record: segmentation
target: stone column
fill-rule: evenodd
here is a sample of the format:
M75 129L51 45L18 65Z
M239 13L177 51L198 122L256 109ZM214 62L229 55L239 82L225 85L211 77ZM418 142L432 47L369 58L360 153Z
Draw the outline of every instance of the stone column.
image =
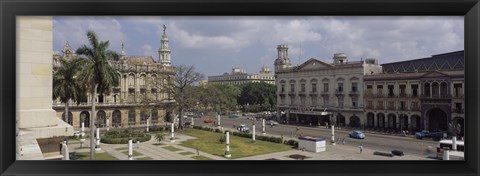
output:
M443 160L449 160L449 149L450 148L446 147L442 150L444 150L443 156Z
M85 122L81 122L81 135L82 139L81 140L82 142L86 140L84 139L85 133Z
M150 118L147 118L147 123L146 121L147 125L146 128L146 132L149 132L149 122Z
M265 135L266 134L265 129L265 119L262 119L262 135Z
M331 125L331 145L337 145L335 144L334 129L334 125Z
M457 140L456 136L453 136L452 139L452 149L453 151L457 151Z
M172 123L171 126L171 137L170 142L175 142L174 137L174 123Z
M69 160L69 152L66 140L65 140L62 145L62 156L63 154L62 160Z
M378 127L378 118L374 113L374 127Z
M255 133L256 129L255 131L255 125L252 125L252 141L255 142Z
M396 128L400 128L400 124L401 122L399 116L394 117L396 118L396 122L398 123L395 124Z
M128 160L133 160L133 148L132 139L130 138L128 142Z
M408 123L408 130L411 126L412 128L411 117L406 116Z
M229 146L229 133L227 130L226 135L226 149L225 156L226 158L230 158L231 156Z
M191 117L191 125L193 129L194 123L194 119L195 118Z
M96 145L95 150L101 150L100 145L100 128L97 128L96 131Z
M217 114L217 125L220 126L221 125L220 120L220 114Z

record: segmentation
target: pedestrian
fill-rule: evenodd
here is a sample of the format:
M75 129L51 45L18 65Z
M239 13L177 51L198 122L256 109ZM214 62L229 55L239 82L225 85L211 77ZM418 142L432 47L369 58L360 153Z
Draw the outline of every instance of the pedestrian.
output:
M345 136L342 140L342 144L345 145Z
M360 155L362 153L363 149L363 145L361 144L359 147Z
M199 156L199 152L198 148L196 149L197 155L198 156Z

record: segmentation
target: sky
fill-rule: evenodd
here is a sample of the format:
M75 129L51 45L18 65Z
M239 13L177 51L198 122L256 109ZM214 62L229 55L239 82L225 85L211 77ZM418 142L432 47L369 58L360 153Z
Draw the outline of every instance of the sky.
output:
M123 41L126 54L130 56L151 56L158 61L158 50L163 29L165 24L171 52L171 61L173 65L193 65L197 71L202 72L206 76L220 75L226 72L231 72L231 68L238 67L250 73L259 73L261 66L268 66L273 72L273 64L277 56L276 46L280 44L285 44L289 46L288 54L293 65L299 65L311 58L331 63L334 53L347 53L349 61L358 61L367 58L377 58L380 64L385 63L428 57L432 55L464 50L464 23L463 16L354 16L232 16L118 16L55 16L53 23L53 47L55 51L61 51L67 40L74 50L84 44L89 44L86 35L86 30L92 30L96 32L100 40L110 42L110 50L120 52Z

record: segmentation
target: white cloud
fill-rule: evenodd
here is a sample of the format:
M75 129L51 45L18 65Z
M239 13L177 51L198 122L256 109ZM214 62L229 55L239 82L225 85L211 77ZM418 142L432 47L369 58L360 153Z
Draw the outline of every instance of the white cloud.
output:
M144 56L153 56L154 54L153 55L153 50L152 46L151 46L147 44L146 44L142 46L141 49Z

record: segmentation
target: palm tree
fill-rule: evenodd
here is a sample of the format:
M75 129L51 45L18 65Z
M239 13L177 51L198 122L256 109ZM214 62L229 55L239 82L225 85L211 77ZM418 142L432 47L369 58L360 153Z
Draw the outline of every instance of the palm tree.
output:
M93 126L95 119L95 98L97 97L97 93L101 95L108 95L114 86L118 86L119 82L119 76L115 69L108 64L108 59L113 59L118 58L118 54L113 51L107 49L109 45L109 41L99 41L98 37L94 31L88 30L87 35L91 46L84 45L77 49L76 52L79 56L83 56L87 59L82 59L83 61L81 65L82 68L79 75L79 80L87 86L88 91L91 95L92 109L92 113L90 121L90 159L93 160L94 156L94 148L93 150L94 142L94 130Z
M75 101L79 102L78 100L82 98L82 87L77 83L76 79L76 75L79 70L78 63L78 59L67 60L61 56L59 60L61 66L55 69L53 76L53 99L59 98L62 103L65 103L65 112L64 121L69 123L69 118L68 120L69 115L68 106L69 100L72 99Z

